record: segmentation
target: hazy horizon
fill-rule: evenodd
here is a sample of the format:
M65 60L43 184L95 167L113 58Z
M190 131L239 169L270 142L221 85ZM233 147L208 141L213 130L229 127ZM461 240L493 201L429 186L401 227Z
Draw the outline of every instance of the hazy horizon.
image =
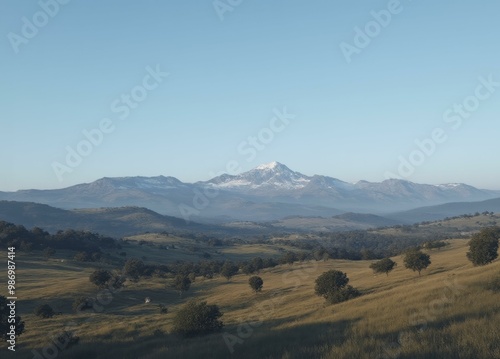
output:
M164 173L150 176L136 175L114 176L105 176L93 179L87 182L83 182L67 186L51 188L21 188L13 190L6 190L0 189L0 191L7 192L14 192L24 190L44 190L61 189L69 187L80 184L90 183L106 178L128 178L143 177L147 178L158 177L172 177L176 178L182 182L187 183L193 183L205 181L209 180L213 178L222 174L229 174L226 172L222 173L213 173L217 176L209 176L206 178L202 178L191 181L184 180L178 176ZM270 164L276 162L284 165L294 172L298 172L304 175L308 176L312 176L317 175L331 177L345 182L354 184L361 181L366 181L368 180L362 179L354 181L345 181L344 179L333 176L328 176L321 173L305 173L299 170L290 167L285 163L278 161L273 161L271 162L263 163L256 166L248 170L243 170L232 174L238 175L249 171L257 168L261 166ZM474 186L472 184L463 182L455 181L457 182L435 183L429 183L413 182L419 184L438 185L458 183L461 184L461 183ZM496 188L485 188L473 186L479 189L490 190L500 190L500 187ZM375 181L367 181L369 182L373 182Z

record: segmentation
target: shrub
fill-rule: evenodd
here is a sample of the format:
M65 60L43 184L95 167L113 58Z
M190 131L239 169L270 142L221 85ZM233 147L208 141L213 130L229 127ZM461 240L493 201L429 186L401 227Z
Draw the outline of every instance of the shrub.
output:
M89 253L85 252L79 252L74 256L74 260L81 262L87 262L91 261L91 257Z
M85 310L94 308L93 307L93 299L91 298L81 296L81 297L76 298L72 306L74 311L78 313Z
M173 322L173 332L183 336L188 337L207 334L220 331L223 327L223 323L218 319L223 315L217 305L207 305L207 302L199 302L193 299L180 309L175 316Z
M100 288L104 288L111 279L113 277L111 272L107 270L96 270L91 274L89 278L90 282L99 287Z
M130 279L137 280L144 274L146 267L142 260L136 259L131 259L126 262L124 266L124 270L123 270L125 275L130 277L132 278Z
M58 343L66 343L66 345L64 349L67 349L77 344L78 344L80 338L77 336L75 336L73 332L65 331L64 332L56 337L55 338L55 342Z
M180 296L182 296L182 293L188 291L190 287L191 283L191 281L188 277L181 275L177 275L174 279L171 285L172 287L178 291Z
M323 296L328 302L333 304L342 302L356 297L361 295L361 293L348 284L349 280L346 273L336 270L331 270L319 276L316 280L315 293L319 296Z
M329 304L335 304L343 302L360 296L361 294L358 290L349 285L347 285L347 286L341 289L331 292L329 296L326 298Z
M263 281L261 277L257 276L252 276L249 280L249 284L253 291L256 292L256 293L261 291L263 286Z
M43 252L45 257L46 258L48 259L52 257L56 254L56 250L50 247L46 247L48 248L45 248Z
M53 309L50 305L46 304L44 304L36 307L34 311L34 314L42 318L50 318L54 316L55 314L54 310Z

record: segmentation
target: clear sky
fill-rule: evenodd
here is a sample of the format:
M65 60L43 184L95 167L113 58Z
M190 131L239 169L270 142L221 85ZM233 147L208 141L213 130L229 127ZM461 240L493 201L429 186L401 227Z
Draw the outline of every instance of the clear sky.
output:
M206 179L228 167L243 171L276 160L305 175L322 174L353 182L359 180L380 181L393 175L420 183L464 182L481 188L500 189L500 86L500 1L417 0L378 1L219 0L201 0L131 1L5 0L0 13L0 122L0 190L60 188L105 177L171 175L188 182ZM82 133L96 129L92 144ZM414 140L421 140L427 147L420 149ZM274 115L285 110L285 118Z

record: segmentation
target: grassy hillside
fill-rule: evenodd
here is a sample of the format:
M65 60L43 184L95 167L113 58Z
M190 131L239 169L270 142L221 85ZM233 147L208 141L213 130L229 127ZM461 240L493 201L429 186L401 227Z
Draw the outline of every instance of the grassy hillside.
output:
M261 271L265 289L259 294L252 293L248 285L248 276L238 275L229 281L220 277L210 280L197 279L190 291L181 297L170 289L165 289L165 279L155 278L134 283L128 282L125 288L113 294L104 295L87 280L95 265L75 263L61 253L49 260L31 254L18 257L18 311L26 322L26 333L19 338L19 349L15 358L32 358L31 348L40 351L51 342L49 338L69 326L80 338L80 344L60 352L58 358L281 358L500 358L500 294L485 289L486 284L500 273L500 260L485 267L474 268L465 257L467 240L454 240L444 249L430 252L432 264L421 276L404 268L401 257L393 258L399 265L388 277L381 275L374 276L367 261L336 261L296 263ZM183 303L194 296L220 306L226 326L222 333L191 339L182 339L170 334L173 317ZM348 274L351 284L363 292L363 296L342 304L324 305L324 299L314 296L314 281L321 273L331 269L340 269ZM100 313L73 314L71 309L72 299L81 294L100 297L106 303ZM34 307L41 303L48 303L64 314L48 319L39 319L32 314ZM169 314L160 314L157 307L160 302L169 308ZM152 303L144 304L145 296L151 297Z

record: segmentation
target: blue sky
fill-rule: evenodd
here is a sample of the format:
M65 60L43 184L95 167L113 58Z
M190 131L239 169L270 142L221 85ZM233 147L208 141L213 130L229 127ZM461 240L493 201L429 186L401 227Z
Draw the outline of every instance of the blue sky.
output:
M0 191L33 188L60 188L105 177L171 175L188 182L209 179L213 173L224 172L229 162L242 171L276 160L303 174L322 174L353 182L359 180L380 181L391 175L421 183L465 182L481 188L500 189L500 169L497 158L500 148L500 86L500 51L498 45L500 3L493 1L364 1L258 1L219 1L219 15L212 1L72 1L54 6L56 0L28 1L5 0L0 15L0 77L0 110L2 129L0 133ZM70 147L74 151L85 138L82 132L98 128L105 118L113 129L89 147L83 144L81 160L69 164L66 159ZM113 103L124 104L122 96L133 93L146 97L129 105L127 117L111 109ZM354 46L358 26L366 41L347 61L340 45ZM280 122L279 131L270 130L276 111L285 111L291 116L288 125ZM157 69L169 74L156 83L149 73ZM466 101L470 110L457 118L457 107ZM415 144L415 140L427 142L426 153ZM143 83L146 76L148 86L156 88L144 92ZM443 130L439 137L432 139L434 129ZM248 136L256 137L259 145L251 145ZM377 24L372 11L381 14ZM481 84L490 81L490 92ZM480 85L481 99L474 95ZM450 110L446 122L442 115Z

